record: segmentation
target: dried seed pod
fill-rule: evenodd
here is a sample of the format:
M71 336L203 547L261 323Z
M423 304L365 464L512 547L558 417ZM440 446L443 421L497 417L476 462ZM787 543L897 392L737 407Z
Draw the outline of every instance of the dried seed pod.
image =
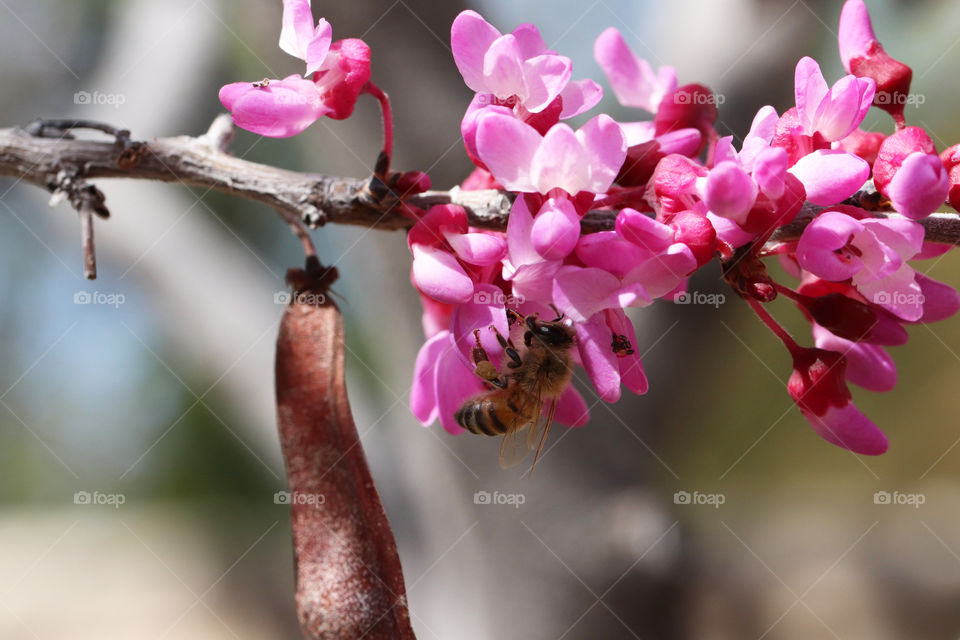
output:
M325 270L309 263L307 271L292 268L287 274L294 291L280 325L276 361L276 386L279 433L290 486L290 501L296 563L296 601L301 627L307 639L362 638L369 640L413 639L400 564L392 532L373 482L351 414L345 384L342 316L327 292L336 275L335 269Z

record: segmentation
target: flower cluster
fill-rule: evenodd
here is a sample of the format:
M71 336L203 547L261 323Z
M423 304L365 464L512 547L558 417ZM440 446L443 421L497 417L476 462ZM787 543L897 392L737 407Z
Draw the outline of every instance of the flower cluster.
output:
M306 62L305 77L295 74L279 79L266 79L256 82L235 82L221 88L219 98L232 115L235 124L254 133L270 137L288 137L297 135L323 116L339 120L349 117L361 92L367 88L370 75L370 47L361 40L352 38L332 42L332 26L323 18L314 24L309 0L283 0L282 27L279 44L283 51Z
M594 53L619 103L653 115L635 122L618 122L600 113L575 130L564 120L590 111L600 100L603 90L592 80L573 80L571 60L547 48L536 27L526 23L504 35L472 10L461 13L451 26L453 57L467 86L476 93L461 122L465 148L476 167L462 188L500 188L514 199L505 233L469 227L467 212L453 205L436 206L420 215L407 240L413 256L412 280L424 303L423 326L427 339L416 361L410 408L424 424L438 420L451 433L461 432L453 416L464 400L484 390L470 357L477 338L496 367L504 355L491 326L509 335L508 310L552 318L554 308L572 321L576 336L575 363L583 368L601 400L616 402L623 387L642 395L648 387L627 310L684 293L688 276L717 257L726 281L785 344L794 363L787 390L816 432L830 442L863 455L886 451L886 435L853 405L848 382L876 392L892 389L897 370L885 348L907 342L905 325L937 321L957 312L960 298L954 290L917 272L908 262L942 255L949 247L925 242L921 221L948 201L960 205L960 153L955 146L939 154L923 128L907 126L904 110L912 78L910 68L889 56L877 41L863 0L846 0L839 26L840 58L849 74L829 85L813 58L801 58L795 70L795 104L781 114L772 106L761 107L741 143L715 129L719 100L704 84L680 84L673 68L656 69L634 54L615 28L600 34ZM813 347L800 347L763 306L780 295L790 298L810 322ZM585 400L571 386L559 400L555 419L573 427L589 419ZM872 105L889 112L896 130L890 135L858 128ZM765 259L779 259L797 284L778 283L766 272ZM613 221L606 230L583 234L581 225L589 211Z

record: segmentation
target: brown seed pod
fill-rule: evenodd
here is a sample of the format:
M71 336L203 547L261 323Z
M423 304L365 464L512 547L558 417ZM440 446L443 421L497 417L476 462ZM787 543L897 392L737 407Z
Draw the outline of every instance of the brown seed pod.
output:
M302 631L309 640L362 637L368 640L413 639L400 563L392 532L373 482L350 410L344 378L344 351L342 317L327 290L336 278L336 269L325 270L308 262L308 270L290 269L287 278L294 290L281 322L276 354L276 386L279 433L290 486L290 501L296 565L296 602Z

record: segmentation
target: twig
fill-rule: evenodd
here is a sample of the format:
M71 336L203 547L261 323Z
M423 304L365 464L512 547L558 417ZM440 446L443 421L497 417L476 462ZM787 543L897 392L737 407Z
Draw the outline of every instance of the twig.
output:
M93 218L93 212L87 205L83 205L79 212L81 227L82 245L84 260L84 277L90 280L96 279L97 272L94 237Z
M406 229L413 225L413 220L402 214L396 198L370 198L370 180L296 172L235 158L225 151L232 132L227 115L221 115L202 137L177 136L124 144L76 139L66 136L57 138L37 137L51 134L51 128L33 124L26 129L12 128L0 129L0 176L11 176L50 190L65 167L80 167L84 178L129 178L155 180L208 188L267 204L280 213L307 247L310 238L302 224L315 228L327 223L349 224L384 230ZM465 207L471 226L504 231L512 203L508 194L496 190L464 191L456 187L447 191L428 191L402 200L408 205L425 209L435 204L456 204ZM937 214L923 222L930 241L960 245L960 217L956 214ZM584 234L614 229L615 211L597 210L588 213L581 222ZM802 217L778 230L771 240L786 241L798 238L808 219ZM82 122L83 127L95 127L114 135L126 133L98 123ZM75 124L79 121L52 121L56 125Z

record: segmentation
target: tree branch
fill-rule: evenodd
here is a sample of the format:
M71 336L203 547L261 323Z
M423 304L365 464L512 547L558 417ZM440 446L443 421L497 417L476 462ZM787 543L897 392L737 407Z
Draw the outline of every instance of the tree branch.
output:
M208 188L270 205L285 219L304 243L308 256L314 252L303 224L314 228L329 223L348 224L383 230L408 229L414 222L400 213L393 198L378 199L369 189L370 180L290 171L237 158L226 152L234 129L225 113L216 119L207 133L201 137L178 136L139 142L130 141L128 132L97 123L70 121L45 121L22 128L0 129L0 176L11 176L54 192L60 190L64 170L73 171L78 179L109 178L147 179ZM456 187L448 191L429 191L403 199L407 204L425 209L436 204L455 204L465 207L471 226L504 231L512 201L508 194L496 190L464 191ZM936 214L922 221L929 241L960 245L960 217L956 214ZM581 221L584 233L614 229L615 210L590 211ZM114 142L72 139L64 130L64 124L98 129L116 137ZM779 229L772 240L783 242L798 238L809 219L803 216Z

